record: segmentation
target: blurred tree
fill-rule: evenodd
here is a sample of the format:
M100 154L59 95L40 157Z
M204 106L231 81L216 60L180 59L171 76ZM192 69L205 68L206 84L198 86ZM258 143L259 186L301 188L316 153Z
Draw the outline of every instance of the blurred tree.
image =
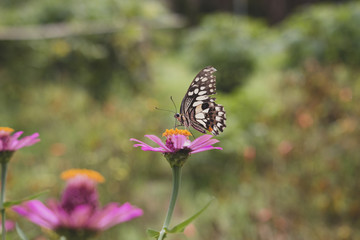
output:
M286 104L282 117L287 123L280 126L284 132L284 139L291 141L293 148L289 157L285 155L290 161L287 170L287 174L298 179L294 186L300 192L300 196L306 196L308 209L313 209L319 213L321 218L330 225L336 225L342 222L347 222L354 228L359 223L360 205L357 200L359 196L358 185L354 184L360 180L358 174L353 171L360 167L357 157L357 140L360 130L356 127L360 114L359 108L356 106L359 98L358 87L359 73L345 70L342 66L332 67L321 66L317 61L307 61L303 67L302 74L290 74L285 78L281 87L282 99L286 99Z
M240 12L246 15L259 18L265 18L269 24L274 24L279 22L295 11L299 7L317 3L331 2L336 3L343 3L352 1L350 0L226 0L222 1L214 0L197 0L193 1L189 0L185 1L177 0L168 0L171 7L175 12L182 14L188 19L190 25L198 24L201 18L206 14L220 12L238 13ZM239 5L246 9L239 11Z
M282 25L281 32L281 37L277 39L287 55L285 65L292 67L300 67L309 59L314 59L324 65L331 64L345 64L350 67L357 68L360 63L360 29L358 25L360 21L360 3L350 3L339 6L329 5L323 5L307 8L291 17Z
M151 56L153 46L151 40L154 32L150 29L169 24L170 14L162 5L154 1L118 1L108 0L100 2L96 1L79 2L68 0L60 2L41 0L9 4L3 3L0 12L2 19L0 35L0 76L2 80L2 88L9 98L16 98L18 92L24 90L24 86L57 81L75 86L85 87L93 97L99 100L104 100L109 91L127 89L128 93L145 89L141 86L151 79L147 69Z

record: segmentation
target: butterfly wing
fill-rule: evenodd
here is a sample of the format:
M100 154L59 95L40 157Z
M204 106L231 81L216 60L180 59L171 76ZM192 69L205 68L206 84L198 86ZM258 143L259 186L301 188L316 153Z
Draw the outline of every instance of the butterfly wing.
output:
M182 101L181 105L180 112L186 119L185 126L191 125L195 129L202 133L206 133L206 130L210 131L213 135L218 135L220 130L222 132L226 125L226 114L224 108L220 105L215 103L215 98L210 96L216 93L216 77L212 74L217 70L213 67L209 66L201 70L196 76L190 85Z
M183 113L187 112L193 105L196 101L200 102L206 100L211 99L210 96L216 93L216 79L214 75L212 74L217 70L213 67L209 66L210 67L206 67L199 72L191 83L182 101L180 110L182 114ZM213 101L215 100L214 98Z

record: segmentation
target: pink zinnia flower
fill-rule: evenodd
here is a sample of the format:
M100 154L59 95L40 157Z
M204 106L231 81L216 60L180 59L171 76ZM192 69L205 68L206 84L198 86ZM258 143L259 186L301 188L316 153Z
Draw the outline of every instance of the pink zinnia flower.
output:
M0 127L0 150L1 152L6 151L15 151L21 148L25 147L30 146L40 141L38 133L35 133L29 136L27 136L21 139L17 139L23 134L23 131L21 131L17 132L12 135L11 134L14 130L10 128L6 127Z
M48 201L47 206L37 200L33 200L23 203L22 205L14 206L13 209L15 211L37 225L53 230L60 235L64 236L68 239L87 239L113 226L140 216L144 213L142 210L128 203L123 204L111 203L101 209L98 198L97 183L104 181L104 177L95 171L83 169L73 169L67 171L62 174L62 178L68 181L60 202L53 200Z
M19 139L19 138L23 133L23 131L20 131L13 134L12 133L14 130L10 128L6 127L0 127L0 161L9 161L11 156L15 151L20 149L24 147L30 146L40 141L38 133L35 133L29 136L23 137L25 138Z
M153 147L139 140L132 138L129 140L134 141L139 143L135 144L134 143L134 147L140 147L144 151L152 151L159 152L163 153L171 165L171 166L176 165L182 166L187 158L192 154L200 152L214 149L218 149L222 150L222 147L217 147L211 146L216 143L220 141L216 139L211 139L213 135L203 135L193 140L194 141L189 140L190 132L186 130L180 130L176 128L174 131L174 129L166 130L163 134L166 138L165 143L158 137L154 135L144 135L148 138L160 146L158 147Z

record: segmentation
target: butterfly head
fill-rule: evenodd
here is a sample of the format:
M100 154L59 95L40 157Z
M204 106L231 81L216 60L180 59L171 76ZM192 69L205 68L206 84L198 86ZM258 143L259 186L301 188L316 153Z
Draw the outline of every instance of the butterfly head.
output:
M190 124L188 120L186 119L185 115L180 113L176 113L174 116L174 117L178 122L179 120L180 125L187 127L191 125Z
M180 123L181 125L183 122L182 115L180 113L176 113L174 116L174 118L178 120Z

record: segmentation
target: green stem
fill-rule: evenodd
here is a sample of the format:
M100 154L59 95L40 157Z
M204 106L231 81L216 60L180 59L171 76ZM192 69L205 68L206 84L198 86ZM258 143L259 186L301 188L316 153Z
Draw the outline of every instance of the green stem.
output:
M1 165L1 187L0 200L1 218L2 224L1 222L2 230L2 240L5 240L6 238L5 219L5 210L4 206L5 194L5 190L7 173L7 169L8 163L6 162L2 162Z
M171 197L168 210L167 215L164 222L162 229L158 238L158 240L163 240L165 236L166 232L166 230L164 229L168 228L171 220L174 209L178 194L181 181L181 167L177 166L173 166L172 168L173 176L173 185Z

